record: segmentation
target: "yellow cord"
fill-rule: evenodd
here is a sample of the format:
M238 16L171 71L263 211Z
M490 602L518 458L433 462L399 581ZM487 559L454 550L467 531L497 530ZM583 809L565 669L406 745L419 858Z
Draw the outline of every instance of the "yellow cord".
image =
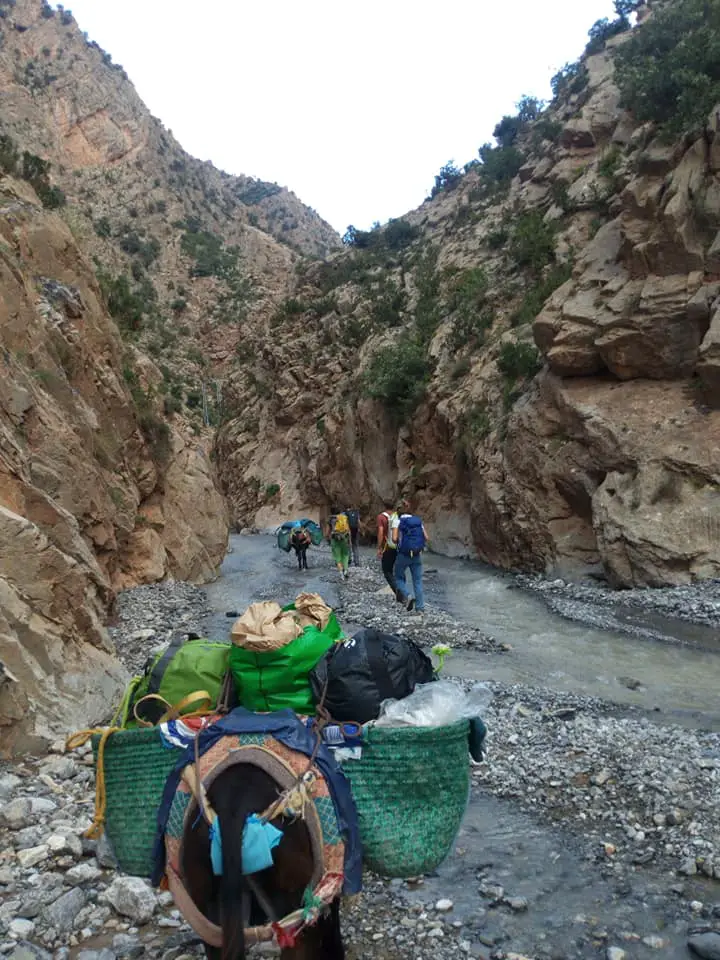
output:
M106 728L97 728L80 731L67 738L66 749L73 750L85 744L94 735L100 736L97 752L96 773L95 811L93 823L83 836L89 839L97 839L103 834L107 802L104 769L104 752L107 741L112 734L121 730L120 727L111 726Z

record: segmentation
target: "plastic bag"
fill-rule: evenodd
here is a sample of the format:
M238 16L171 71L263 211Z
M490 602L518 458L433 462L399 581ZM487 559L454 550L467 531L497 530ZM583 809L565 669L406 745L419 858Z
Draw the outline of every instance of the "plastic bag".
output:
M441 726L451 724L460 720L479 718L484 712L494 696L487 684L477 683L468 692L452 682L440 680L436 682L417 685L413 693L401 700L389 699L382 702L377 726L389 727L412 726Z

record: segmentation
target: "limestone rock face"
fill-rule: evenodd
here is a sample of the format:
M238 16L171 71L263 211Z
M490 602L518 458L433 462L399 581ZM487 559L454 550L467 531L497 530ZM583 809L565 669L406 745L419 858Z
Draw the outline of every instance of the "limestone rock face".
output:
M141 417L126 386L122 364L129 364L115 326L105 313L93 272L61 217L43 210L27 186L7 178L0 182L0 376L0 659L8 672L0 690L0 722L3 752L35 748L67 731L101 722L121 691L126 675L115 658L103 625L117 588L168 576L199 581L213 576L225 553L228 520L224 501L215 487L207 450L170 429L162 446L159 414L143 413L158 434L143 433ZM155 368L145 362L147 376Z
M230 378L236 413L218 433L219 463L234 520L239 526L266 525L294 512L322 514L333 504L357 505L372 536L375 515L386 499L407 492L426 522L434 547L444 553L475 556L497 566L576 576L591 573L619 586L672 584L717 575L720 556L715 522L720 488L720 372L720 285L720 150L715 113L698 139L669 145L620 109L611 51L586 58L587 84L552 108L556 133L517 139L526 159L503 199L488 195L476 169L403 218L421 234L407 256L390 251L373 259L357 251L305 270L294 291L298 299L322 306L274 326L251 371ZM433 295L433 331L427 353L432 363L422 401L407 418L394 399L403 385L392 382L384 400L374 400L368 374L373 356L408 342ZM515 224L529 210L554 231L554 260L534 276L514 260ZM461 311L456 278L470 278L482 270L488 292ZM559 280L531 314L522 295L554 272ZM513 365L519 358L532 357L534 344L544 371L524 373ZM378 321L394 293L401 308L387 326ZM437 259L418 268L429 246Z
M107 720L109 705L115 702L128 678L125 671L115 658L103 624L111 587L87 548L71 515L56 509L57 525L63 527L62 536L82 561L57 546L34 523L0 505L0 649L2 653L0 672L0 739L3 756L38 749L65 733Z

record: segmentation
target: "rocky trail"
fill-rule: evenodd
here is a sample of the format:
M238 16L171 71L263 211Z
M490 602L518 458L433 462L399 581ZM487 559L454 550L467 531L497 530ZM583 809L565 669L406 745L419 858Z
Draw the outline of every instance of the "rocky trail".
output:
M690 957L688 940L700 957L720 957L720 734L678 726L648 709L540 686L489 680L495 695L485 717L489 730L487 762L474 766L472 797L454 854L433 875L408 882L367 877L364 895L344 907L343 926L351 960L442 960L449 957L635 960ZM93 815L94 781L89 745L67 755L59 742L48 757L4 764L0 777L0 953L14 960L114 960L136 957L182 960L203 952L166 893L155 892L142 880L118 875L107 843L82 837ZM203 590L180 582L143 587L122 594L112 637L127 668L138 671L153 648L178 631L195 630L216 637L227 636L225 611L266 596L287 600L306 587L320 591L337 609L345 628L366 624L408 634L426 646L441 642L453 648L444 672L463 674L452 662L473 659L477 675L514 656L510 645L441 609L443 577L428 573L429 608L425 621L406 613L386 591L377 566L369 556L340 584L324 549L313 551L311 570L303 576L262 537L235 537L220 579Z

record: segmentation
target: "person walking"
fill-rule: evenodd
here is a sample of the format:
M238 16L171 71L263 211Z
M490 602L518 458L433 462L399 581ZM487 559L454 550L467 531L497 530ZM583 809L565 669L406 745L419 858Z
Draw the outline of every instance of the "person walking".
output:
M293 529L290 542L291 546L294 550L298 561L298 570L308 570L307 555L307 550L311 543L311 537L308 531L304 527L300 526Z
M381 562L381 569L386 580L396 598L400 602L401 598L398 592L394 571L397 554L397 546L392 537L392 528L394 520L399 519L393 503L385 503L386 509L377 516L377 555Z
M333 559L343 580L348 580L348 569L350 554L350 529L347 516L344 512L333 510L328 527L328 540L330 544Z
M350 530L351 562L353 566L360 566L359 551L359 510L355 509L349 509L345 511L347 517Z
M409 504L406 500L399 509L397 519L392 524L392 537L397 547L397 557L394 570L398 599L405 604L408 611L416 610L419 615L424 615L423 570L422 555L429 541L421 518L411 513ZM408 569L411 574L414 596L410 597L407 589L406 576Z

